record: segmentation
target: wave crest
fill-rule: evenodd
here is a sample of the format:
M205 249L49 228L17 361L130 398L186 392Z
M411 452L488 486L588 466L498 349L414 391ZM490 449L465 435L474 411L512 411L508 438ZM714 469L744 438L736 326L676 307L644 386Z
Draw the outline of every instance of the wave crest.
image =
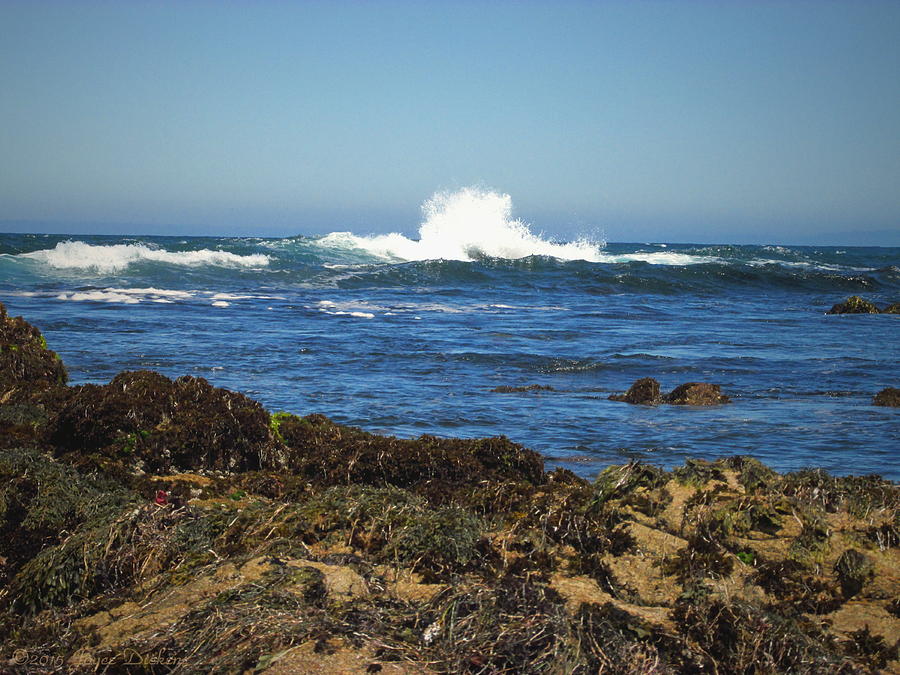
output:
M147 261L194 267L206 265L225 267L263 267L269 264L270 258L263 254L240 255L224 251L205 249L190 251L175 252L152 248L143 244L94 245L79 241L59 242L55 248L42 250L21 254L17 257L31 259L57 269L76 270L100 273L114 273L122 271L132 264Z
M468 187L457 191L436 193L422 205L424 220L419 230L419 239L415 240L398 233L368 236L359 236L349 232L334 232L319 239L317 243L322 246L347 249L361 249L382 259L408 261L434 260L438 259L468 261L486 257L516 259L532 256L549 256L565 260L582 260L598 262L603 258L601 251L602 244L584 239L569 243L558 243L532 233L525 222L512 218L512 203L510 195Z

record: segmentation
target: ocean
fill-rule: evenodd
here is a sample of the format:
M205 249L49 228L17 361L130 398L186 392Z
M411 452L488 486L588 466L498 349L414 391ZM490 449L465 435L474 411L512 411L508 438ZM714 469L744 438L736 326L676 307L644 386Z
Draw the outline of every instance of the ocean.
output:
M856 294L880 304L900 301L900 248L698 245L661 242L609 243L587 240L555 242L512 217L507 196L468 190L436 196L426 204L419 236L336 233L316 237L260 238L0 234L0 301L38 327L68 367L71 383L106 382L121 370L152 369L172 377L190 374L258 399L272 412L322 413L339 422L405 438L426 434L460 437L505 435L544 454L549 467L563 466L591 478L607 465L637 459L668 468L686 459L750 454L781 472L817 466L839 475L876 473L900 480L900 409L872 406L872 396L886 386L900 386L900 315L825 315L831 305ZM658 378L665 392L686 381L719 383L733 403L716 407L638 406L607 400L644 376Z

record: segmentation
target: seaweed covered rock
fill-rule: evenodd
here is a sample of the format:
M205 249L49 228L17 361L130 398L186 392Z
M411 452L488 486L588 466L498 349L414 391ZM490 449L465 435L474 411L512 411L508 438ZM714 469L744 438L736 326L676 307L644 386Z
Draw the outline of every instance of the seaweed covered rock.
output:
M32 445L40 434L39 429L46 423L48 416L44 405L32 403L9 403L0 405L0 448L8 448L27 445Z
M874 577L874 564L870 557L854 549L847 549L840 557L834 565L834 570L846 597L851 597L858 594L866 583Z
M900 389L891 387L887 387L876 394L873 400L873 404L877 406L892 407L900 407Z
M317 484L326 485L346 484L387 485L411 489L442 501L459 488L471 488L483 482L520 481L539 484L544 481L543 462L539 454L504 437L477 439L445 439L427 435L411 440L371 434L356 428L340 425L321 415L314 414L303 418L291 416L279 420L279 433L290 450L292 471Z
M608 396L609 400L625 402L633 404L654 405L665 403L676 405L688 405L699 406L716 405L730 402L729 398L721 392L720 386L715 384L691 382L680 385L667 395L661 395L659 382L653 378L648 377L636 380L625 394L615 394Z
M730 398L722 393L719 385L707 383L696 383L692 382L683 384L677 387L665 397L664 402L675 405L704 406L723 404L730 402Z
M213 387L204 378L182 377L174 381L152 371L121 372L107 385L84 385L70 389L48 425L48 439L58 454L80 464L94 455L151 473L158 474L201 469L228 471L244 471L286 468L286 453L270 425L270 417L260 404L239 393Z
M867 313L876 314L881 312L875 304L858 296L851 296L845 302L834 304L827 314L858 314Z
M608 397L609 400L618 401L634 404L654 405L662 402L659 383L655 378L648 377L636 380L625 394L614 394Z
M20 317L9 317L4 305L0 302L0 404L19 401L29 401L36 394L65 384L67 377L66 369L56 353L48 349L46 341L39 330Z
M535 391L555 391L553 387L548 385L530 384L532 385L518 386L503 385L490 389L491 393L523 393Z
M900 303L892 303L883 309L881 313L890 314L900 314Z
M0 451L0 557L4 558L7 573L11 573L45 548L56 544L66 534L89 524L101 522L114 516L135 499L135 495L113 482L94 476L82 476L71 467L60 463L34 449L12 448Z

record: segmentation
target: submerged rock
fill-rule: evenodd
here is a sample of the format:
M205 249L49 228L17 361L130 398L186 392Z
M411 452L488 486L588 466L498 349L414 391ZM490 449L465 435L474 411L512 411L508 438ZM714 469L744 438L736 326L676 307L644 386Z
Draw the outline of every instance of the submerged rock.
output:
M719 385L707 383L692 383L694 382L680 385L665 397L664 402L675 405L705 406L722 404L730 402L730 398L722 393Z
M489 390L493 393L516 393L534 391L554 391L554 388L548 385L531 384L526 386L516 386L502 385Z
M894 407L900 407L900 389L891 387L887 387L876 394L873 400L873 404L877 406Z
M654 405L662 402L659 383L655 378L648 377L636 380L625 394L608 396L609 400L619 401L634 404Z
M875 304L858 296L851 296L845 302L836 304L826 313L829 314L849 314L872 313L881 313Z
M9 317L4 305L0 302L0 404L32 400L35 395L65 384L67 379L66 369L56 353L48 349L46 341L39 330L20 317Z
M94 454L152 473L167 473L200 469L234 471L286 468L286 452L271 428L269 415L260 404L241 394L214 387L203 378L181 377L174 381L152 371L121 372L107 385L84 385L70 389L48 425L48 440L55 447L57 455L67 455L79 464Z

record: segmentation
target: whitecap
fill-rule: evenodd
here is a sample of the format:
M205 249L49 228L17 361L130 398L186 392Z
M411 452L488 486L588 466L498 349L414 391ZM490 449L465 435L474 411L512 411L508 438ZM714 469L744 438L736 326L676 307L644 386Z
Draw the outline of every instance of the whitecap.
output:
M535 255L556 257L560 259L598 261L602 244L584 239L568 243L559 243L531 232L528 224L512 217L512 201L509 195L472 187L450 192L438 192L422 205L424 220L419 229L419 240L411 239L399 233L368 236L359 236L349 232L333 232L317 240L318 245L330 248L360 250L387 260L414 261L442 259L468 261L484 257L517 259Z
M55 269L68 270L77 270L101 274L108 274L120 272L132 264L147 261L194 267L206 265L225 267L263 267L269 264L270 258L263 254L238 255L233 253L206 249L174 252L150 247L144 244L93 245L80 241L68 241L58 243L55 248L20 254L16 257L34 260Z

